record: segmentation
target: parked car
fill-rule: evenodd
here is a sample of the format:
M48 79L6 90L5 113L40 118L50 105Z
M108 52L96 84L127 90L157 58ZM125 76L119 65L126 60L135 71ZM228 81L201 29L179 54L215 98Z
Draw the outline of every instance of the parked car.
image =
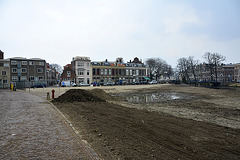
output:
M102 82L99 82L99 86L104 85L106 83Z
M87 84L83 82L82 81L79 85L80 87L85 86L90 86L90 84Z
M32 84L31 88L46 88L47 84L45 83L37 83L33 85Z
M139 85L141 83L137 82L132 82L132 85Z
M157 84L157 81L155 80L151 80L153 81L149 82L149 84Z
M107 86L114 86L116 84L113 82L108 82L103 85Z
M143 81L139 84L148 84L148 82L147 81Z
M71 83L72 88L73 87L76 87L78 85L75 83Z

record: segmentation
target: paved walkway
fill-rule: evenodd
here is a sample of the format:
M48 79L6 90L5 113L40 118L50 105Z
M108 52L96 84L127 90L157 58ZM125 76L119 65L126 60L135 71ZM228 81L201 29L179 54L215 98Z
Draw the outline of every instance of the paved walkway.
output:
M88 159L99 159L99 158L89 145L89 144L82 140L74 133L72 129L60 114L53 107L49 102L37 96L24 92L15 92L8 90L0 90L0 159Z

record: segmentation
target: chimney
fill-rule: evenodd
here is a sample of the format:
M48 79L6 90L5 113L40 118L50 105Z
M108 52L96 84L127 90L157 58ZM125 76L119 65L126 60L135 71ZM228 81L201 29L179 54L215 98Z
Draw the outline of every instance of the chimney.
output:
M4 51L3 53L0 49L0 59L4 59Z

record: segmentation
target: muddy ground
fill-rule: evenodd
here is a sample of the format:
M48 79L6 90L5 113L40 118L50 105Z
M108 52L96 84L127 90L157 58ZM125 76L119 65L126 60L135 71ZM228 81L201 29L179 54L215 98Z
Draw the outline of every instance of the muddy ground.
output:
M174 85L151 85L147 86L125 87L120 88L116 87L104 87L100 89L87 90L70 90L52 102L60 109L79 131L83 138L89 142L97 153L104 159L196 159L240 159L240 92L233 90L222 90Z

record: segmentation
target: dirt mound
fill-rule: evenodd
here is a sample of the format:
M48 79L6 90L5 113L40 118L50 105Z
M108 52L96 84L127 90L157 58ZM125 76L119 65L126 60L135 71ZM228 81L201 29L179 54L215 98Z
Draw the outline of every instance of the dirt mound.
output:
M105 90L99 89L94 89L89 91L91 92L89 93L93 94L93 95L98 97L99 98L104 99L110 101L116 100L115 99L115 98L104 91Z
M106 102L106 100L105 99L100 97L99 94L97 97L97 91L89 91L81 89L72 89L68 90L68 91L52 101L55 102L61 102L59 103L68 102ZM100 91L103 92L106 94L104 91Z

